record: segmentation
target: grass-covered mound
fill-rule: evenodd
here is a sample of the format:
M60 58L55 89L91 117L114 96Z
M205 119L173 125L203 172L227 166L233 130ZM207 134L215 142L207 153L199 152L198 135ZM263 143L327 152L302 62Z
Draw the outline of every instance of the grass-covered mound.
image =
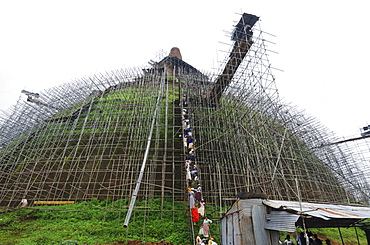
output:
M133 240L155 242L166 240L174 244L190 244L191 240L188 223L188 218L184 209L183 203L176 203L172 211L173 205L171 201L166 200L165 207L169 207L168 212L154 212L150 210L158 210L161 204L160 199L154 199L151 203L139 202L135 206L144 210L141 212L136 211L129 224L128 228L123 227L126 211L127 200L120 200L115 202L94 200L90 202L82 202L71 205L55 206L45 206L33 207L9 210L3 210L0 215L0 227L1 239L0 244L20 244L24 245L39 244L73 244L74 241L78 244L111 244Z
M183 203L176 203L172 212L172 200L166 200L164 204L168 211L162 213L153 211L160 208L161 199L154 199L150 204L144 201L136 203L136 209L143 209L142 213L136 211L127 228L123 227L128 200L121 200L113 202L108 200L102 201L94 200L90 202L82 202L71 205L51 206L42 206L7 210L3 209L0 214L0 232L1 236L0 245L29 245L52 244L64 245L87 244L141 244L137 241L155 242L164 241L180 245L191 244L190 230L187 213L185 212ZM361 244L366 244L366 236L364 230L352 228L340 228L345 244L357 244L357 235ZM317 234L322 240L329 239L335 244L342 244L338 228L322 228L320 229L310 229L311 233ZM215 222L211 228L213 235L219 231L219 222ZM297 229L297 233L289 233L295 242L295 237L301 230ZM287 232L281 232L280 236L281 240L286 236ZM212 213L212 205L207 209ZM219 241L221 237L212 235ZM195 232L200 227L194 226Z

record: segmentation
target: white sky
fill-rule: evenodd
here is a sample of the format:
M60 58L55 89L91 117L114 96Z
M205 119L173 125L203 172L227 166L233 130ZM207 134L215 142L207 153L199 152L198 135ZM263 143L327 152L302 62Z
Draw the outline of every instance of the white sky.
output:
M233 29L232 25L240 19L239 13L245 12L260 16L262 29L277 36L265 38L276 43L271 49L280 54L271 56L272 66L284 70L284 72L276 71L277 84L281 97L317 119L340 136L360 135L359 128L367 125L370 121L368 96L370 89L368 76L370 49L370 33L367 28L370 23L369 4L366 0L338 1L331 0L293 1L260 0L250 1L222 1L196 0L178 1L152 0L144 1L80 0L46 1L34 0L0 0L0 110L6 110L17 101L23 89L35 92L96 73L116 69L146 65L150 59L155 59L156 53L162 49L168 54L172 47L179 47L184 61L203 71L210 71L221 57L228 48L220 42L232 43L224 33Z

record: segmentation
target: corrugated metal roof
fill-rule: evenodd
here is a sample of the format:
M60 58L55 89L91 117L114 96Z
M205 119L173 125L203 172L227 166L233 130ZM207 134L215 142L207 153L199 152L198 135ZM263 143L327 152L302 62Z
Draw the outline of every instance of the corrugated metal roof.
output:
M266 218L265 229L281 231L295 232L296 228L295 224L300 217L299 215L294 214L284 211L273 211L268 214L266 214Z
M262 199L239 199L237 200L236 200L230 209L226 212L225 216L229 215L233 213L238 212L242 214L242 215L251 216L251 207L254 205L262 204Z
M346 205L333 204L313 203L301 202L302 209L302 213L301 212L300 202L287 201L269 200L263 200L263 203L268 206L278 209L292 211L298 214L302 214L310 216L312 216L326 220L343 218L350 219L359 219L370 218L370 206Z
M300 207L300 202L259 199L238 199L233 205L225 214L224 219L231 215L238 213L239 216L252 216L253 212L252 210L254 206L258 206L263 204L267 207L266 214L266 218L264 226L265 229L272 230L294 232L297 225L303 227L303 222L307 228L338 227L348 227L363 219L370 218L370 206L350 205L315 203L302 202Z
M300 207L300 202L269 200L262 200L263 204L274 209L269 215L272 222L267 221L268 225L265 225L267 229L291 231L291 227L294 223L297 226L302 226L304 222L307 228L334 227L348 227L363 219L370 218L370 206L346 205L302 202ZM283 219L287 224L283 225L278 222L277 219ZM291 215L298 217L295 221L291 220ZM277 213L281 212L281 214Z

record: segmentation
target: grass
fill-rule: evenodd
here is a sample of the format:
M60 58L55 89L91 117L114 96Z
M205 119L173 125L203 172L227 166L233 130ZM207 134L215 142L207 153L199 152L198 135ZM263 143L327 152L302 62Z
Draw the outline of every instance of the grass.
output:
M172 199L165 199L164 210L175 210L175 212L165 212L161 213L157 211L151 212L147 210L160 210L161 199L154 199L149 203L145 201L137 203L138 210L142 207L149 208L134 212L128 228L123 228L123 222L125 217L128 200L124 199L112 202L108 200L101 201L95 200L88 202L82 202L71 205L51 206L40 206L0 212L0 245L28 245L51 244L63 245L84 244L113 244L118 241L137 240L151 242L166 240L174 244L190 244L190 234L187 222L188 218L182 202L173 204ZM322 240L329 239L334 243L341 244L341 239L338 228L322 228L318 229L310 229L311 233L317 234ZM345 244L357 244L356 229L352 228L340 228ZM357 228L360 244L367 244L365 232ZM211 227L214 235L220 228L220 222L214 222ZM212 212L217 212L216 207L209 207L209 215L212 220ZM295 237L302 230L298 229L296 233L289 233L295 243ZM288 233L280 232L281 241ZM220 236L215 235L216 240L220 242Z
M167 240L174 244L189 244L190 240L187 219L183 204L179 203L173 207L171 200L165 200L165 208L177 210L174 212L162 212L162 219L159 212L138 211L134 213L130 221L128 228L123 228L123 223L127 209L120 209L121 205L126 205L127 200L120 200L115 202L99 201L95 200L91 202L83 202L71 205L55 206L42 206L38 208L24 208L0 213L0 233L1 235L0 244L7 245L72 244L72 240L78 244L111 244L118 241L134 240L138 240L155 242L163 240ZM147 206L156 211L161 199L154 199L150 205L144 202L136 204L139 206Z
M340 234L338 229L339 228L312 228L308 230L314 234L317 234L319 238L323 241L323 245L325 240L327 239L331 240L332 244L336 243L338 244L342 244L342 240L340 235L341 232L344 243L344 244L348 245L361 244L367 244L366 234L365 233L363 229L352 227L348 227L350 228L340 228ZM303 230L298 228L295 233L281 232L280 233L280 240L283 242L287 234L290 234L291 238L294 242L296 245L297 243L295 238ZM358 242L356 234L356 229L359 240L360 244Z
M58 245L87 244L91 245L96 244L103 244L107 245L130 240L136 240L150 242L156 242L164 240L171 242L172 244L183 245L191 243L191 236L189 224L189 215L186 211L188 206L181 202L173 202L171 198L165 199L163 205L164 212L159 212L162 205L160 198L149 201L138 201L135 206L136 208L131 217L130 222L127 228L123 227L129 199L124 199L112 202L109 199L101 201L95 199L89 202L81 202L71 205L49 206L36 206L27 208L13 209L9 211L3 210L0 214L0 232L1 236L0 245L44 245L54 244ZM220 240L220 236L215 234L220 230L220 222L214 221L211 230L213 231L215 239ZM207 213L211 219L213 212L217 211L217 207L209 205L207 209ZM198 224L195 229L199 229Z

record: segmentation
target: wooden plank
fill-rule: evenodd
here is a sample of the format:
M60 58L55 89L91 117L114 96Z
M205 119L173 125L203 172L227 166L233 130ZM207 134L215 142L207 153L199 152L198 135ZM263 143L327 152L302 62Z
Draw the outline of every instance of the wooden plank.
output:
M45 204L58 205L69 204L73 204L76 202L74 201L34 201L33 204L37 204L40 205Z

